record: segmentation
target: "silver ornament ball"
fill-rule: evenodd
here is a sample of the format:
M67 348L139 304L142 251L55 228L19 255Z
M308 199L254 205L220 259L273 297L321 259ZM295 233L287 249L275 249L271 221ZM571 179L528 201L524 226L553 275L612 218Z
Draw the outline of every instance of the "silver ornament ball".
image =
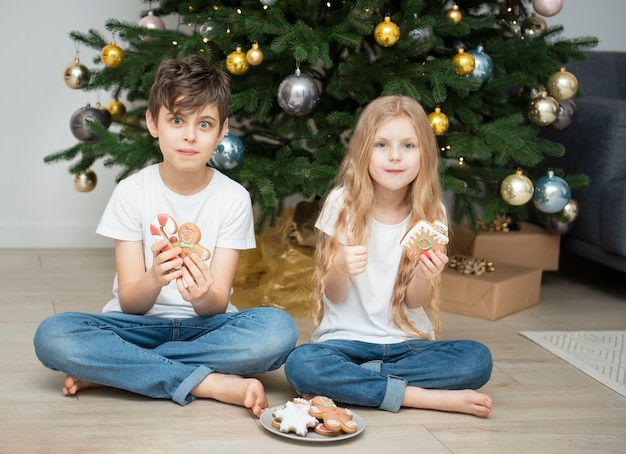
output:
M285 78L279 85L277 97L279 106L288 114L296 116L306 115L313 111L319 100L320 94L320 90L314 79L304 74L303 75L298 69L295 73Z
M98 122L104 126L108 126L109 122L102 110L91 106L88 103L87 106L80 108L73 113L70 119L70 129L75 138L85 143L92 143L97 142L98 138L91 130L88 125L89 122Z
M573 100L569 99L564 101L559 102L559 110L557 114L556 119L548 126L551 128L558 131L562 131L568 127L573 123L575 119L577 106Z

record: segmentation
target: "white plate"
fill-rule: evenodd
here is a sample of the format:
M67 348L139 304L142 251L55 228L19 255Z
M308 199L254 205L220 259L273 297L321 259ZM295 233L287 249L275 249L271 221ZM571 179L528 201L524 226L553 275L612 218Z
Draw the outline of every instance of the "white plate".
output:
M295 440L307 442L331 442L343 440L357 436L365 429L365 423L362 417L353 412L352 411L353 420L357 425L357 431L353 433L344 433L334 436L326 436L317 434L311 428L306 436L299 436L292 432L286 433L280 431L272 426L272 420L274 419L272 415L274 411L283 407L282 405L265 410L260 418L261 425L267 430L277 435Z

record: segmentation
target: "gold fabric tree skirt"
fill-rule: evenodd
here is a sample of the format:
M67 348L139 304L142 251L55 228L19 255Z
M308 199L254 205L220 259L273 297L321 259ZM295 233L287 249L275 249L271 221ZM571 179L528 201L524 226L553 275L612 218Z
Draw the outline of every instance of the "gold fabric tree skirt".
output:
M257 249L242 251L240 258L234 284L234 292L230 300L240 309L263 306L277 307L286 311L295 317L304 317L310 314L312 284L314 265L314 247L302 245L302 233L310 241L312 231L294 222L294 210L286 210L275 227L266 227L262 233L256 237Z

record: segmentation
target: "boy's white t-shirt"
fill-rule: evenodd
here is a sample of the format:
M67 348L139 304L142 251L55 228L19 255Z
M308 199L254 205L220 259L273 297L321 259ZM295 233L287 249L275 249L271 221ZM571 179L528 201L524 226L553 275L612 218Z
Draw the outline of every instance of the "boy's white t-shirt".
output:
M383 224L370 217L369 236L367 242L368 263L365 272L350 277L351 284L345 301L338 303L331 303L324 295L324 316L314 335L315 341L324 341L334 339L355 340L372 343L387 344L401 342L407 340L407 335L394 324L391 317L391 304L394 286L403 249L399 243L409 228L409 216L398 225ZM341 243L345 245L345 232L334 232L334 226L343 201L343 189L337 189L330 193L316 222L316 227L330 236L336 236ZM423 308L411 309L405 308L408 317L418 329L434 338L434 330L431 322Z
M158 214L167 214L173 218L179 226L185 222L191 222L197 225L202 233L198 244L209 250L212 256L205 262L210 266L216 247L241 250L256 248L253 214L249 193L243 186L213 168L213 178L203 190L190 196L184 196L171 191L163 182L159 173L159 165L155 164L145 168L121 181L116 187L105 209L95 233L114 239L126 241L143 241L146 270L152 266L153 256L151 248L155 240L150 231L150 225ZM190 303L183 300L174 281L162 289L153 307L144 315L178 318L197 316ZM104 307L103 312L114 311L121 311L118 296L117 274L114 279L113 290L114 298ZM228 312L237 311L236 307L229 303Z

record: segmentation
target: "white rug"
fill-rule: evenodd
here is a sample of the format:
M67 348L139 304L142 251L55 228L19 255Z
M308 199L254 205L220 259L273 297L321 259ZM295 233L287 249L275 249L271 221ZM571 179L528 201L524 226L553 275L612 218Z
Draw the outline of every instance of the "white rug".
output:
M560 331L521 331L520 334L541 346L553 354L579 369L591 377L625 397L626 397L626 331L574 331L570 332Z

